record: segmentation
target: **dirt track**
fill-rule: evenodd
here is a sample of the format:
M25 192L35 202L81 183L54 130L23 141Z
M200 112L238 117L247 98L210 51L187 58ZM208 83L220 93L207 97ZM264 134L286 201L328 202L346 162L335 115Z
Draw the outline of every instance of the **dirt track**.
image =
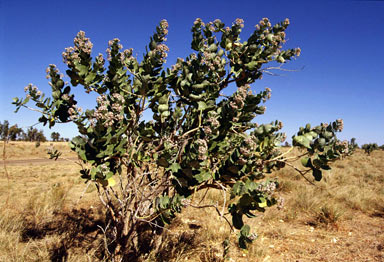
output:
M7 165L17 166L18 165L28 165L47 164L54 164L60 162L65 162L72 163L72 162L77 160L77 158L72 158L64 159L60 158L56 160L57 161L51 159L45 158L42 158L38 159L30 159L12 160L6 160L5 163ZM2 160L0 160L0 164L1 166L4 165L4 161Z

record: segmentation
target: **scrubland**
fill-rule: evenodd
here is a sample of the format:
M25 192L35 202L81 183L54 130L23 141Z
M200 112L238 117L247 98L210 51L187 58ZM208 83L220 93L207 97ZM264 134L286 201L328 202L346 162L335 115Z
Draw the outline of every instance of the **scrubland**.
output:
M214 208L198 209L188 206L163 233L159 249L148 254L146 261L301 261L384 261L384 151L375 151L369 156L358 150L353 155L332 164L332 170L327 172L322 181L311 185L293 170L287 167L271 175L278 178L280 183L278 194L286 199L282 210L273 207L249 220L252 229L258 236L247 252L236 248L235 238L225 221L218 216ZM55 162L53 160L37 163L32 159L47 158L45 150L51 143L43 143L36 149L34 143L18 142L10 142L5 146L7 163L2 162L0 176L0 261L97 261L104 244L102 231L103 225L103 212L93 185L86 185L79 175L80 166L72 161L75 156L70 150L67 143L54 143L55 148L59 149L68 161ZM203 204L223 204L221 191L209 190ZM229 239L229 245L223 246L224 239ZM192 201L197 202L204 192ZM13 164L12 160L26 160ZM1 156L4 147L1 142ZM226 260L222 259L225 252Z

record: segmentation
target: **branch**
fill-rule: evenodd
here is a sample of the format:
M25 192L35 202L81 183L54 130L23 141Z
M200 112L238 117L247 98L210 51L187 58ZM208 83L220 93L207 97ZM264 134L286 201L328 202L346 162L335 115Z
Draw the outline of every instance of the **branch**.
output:
M38 112L42 114L48 114L46 113L45 113L42 111L38 109L32 108L28 106L24 105L21 105L24 107L32 111Z
M284 69L280 67L283 65L281 65L277 67L269 67L261 69L260 68L260 72L266 73L266 74L274 76L285 76L281 74L277 74L269 71L270 70L278 70L286 72L295 72L300 71L304 69L304 65L301 69L291 70L293 69Z
M235 232L234 231L233 227L229 221L224 215L224 213L222 214L219 210L217 206L218 205L204 205L202 206L190 204L191 207L200 209L203 208L207 208L211 207L215 208L215 209L220 217L224 218L227 223L229 226L231 230L231 232Z
M316 186L315 184L306 177L305 178L305 174L309 172L311 170L309 169L305 171L303 171L299 169L293 165L289 163L285 162L286 164L296 170L305 180L311 184L311 185Z

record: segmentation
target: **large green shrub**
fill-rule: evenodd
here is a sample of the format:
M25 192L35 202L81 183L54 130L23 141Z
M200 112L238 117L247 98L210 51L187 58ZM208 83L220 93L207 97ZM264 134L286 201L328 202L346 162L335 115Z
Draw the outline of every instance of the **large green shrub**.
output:
M48 67L47 74L52 90L51 96L47 97L31 84L26 87L27 98L14 100L17 110L30 100L34 101L42 115L38 120L51 128L57 123L74 122L80 134L71 141L71 146L83 163L82 178L96 183L101 201L107 209L107 225L104 229L107 242L107 252L112 260L132 256L138 256L144 244L150 246L153 242L145 242L143 231L153 235L187 205L197 206L190 197L201 189L213 188L223 192L225 206L211 205L228 223L233 231L238 230L239 243L244 249L254 238L249 226L244 223L244 216L253 217L255 212L264 210L278 202L273 195L278 183L268 178L268 174L288 164L304 175L310 171L316 180L322 180L322 170L329 169L328 162L339 158L342 147L335 137L335 132L341 131L343 125L341 120L313 127L308 124L293 136L293 146L303 149L302 162L305 169L292 166L286 157L289 152L282 153L278 148L285 139L285 134L279 132L283 125L278 120L268 124L259 124L253 121L256 116L264 113L266 108L262 105L271 95L271 89L253 91L251 86L256 80L261 79L270 62L285 64L300 53L300 48L283 50L289 19L272 26L268 18L263 18L246 42L239 39L243 26L243 19L238 19L228 28L219 20L205 24L201 19L196 19L192 28L192 53L184 59L180 58L170 68L163 68L169 48L165 45L168 23L162 20L150 40L142 61L134 57L132 49L123 50L118 39L109 41L107 63L101 54L91 57L92 42L80 31L74 41L74 46L64 49L63 58L68 67L66 74L70 80L70 84L65 83L64 77L54 64ZM78 107L73 89L83 86L85 93L98 93L96 108L83 111ZM238 87L233 94L225 95L221 92L231 85ZM144 111L152 111L153 119L149 121L143 118ZM226 202L227 193L230 199Z

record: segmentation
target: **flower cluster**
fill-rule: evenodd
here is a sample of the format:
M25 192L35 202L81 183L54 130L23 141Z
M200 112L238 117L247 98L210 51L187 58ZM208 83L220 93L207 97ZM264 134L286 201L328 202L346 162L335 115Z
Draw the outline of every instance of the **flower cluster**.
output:
M277 201L277 208L280 210L284 208L285 200L283 197L279 197Z
M230 102L230 107L234 110L241 110L244 106L244 102L248 94L248 89L249 91L250 87L249 85L246 85L238 87L237 91L234 96L233 99L234 100Z
M266 182L262 182L258 185L257 190L263 193L270 195L274 193L277 187L276 186L276 182L270 182L264 181Z
M42 94L43 93L39 90L38 89L35 85L29 84L28 85L24 87L24 92L28 92L27 97L29 98L33 97L32 98L36 99L40 98L40 97Z
M295 48L295 54L296 56L300 56L301 52L301 49L299 48Z
M219 127L220 126L220 122L218 120L218 116L216 112L215 111L211 111L210 113L209 111L209 116L207 120L207 121L211 126L211 127L215 129Z
M207 22L207 27L211 32L215 32L216 30L215 26L214 26L213 22L209 22L208 24Z
M166 58L168 55L168 53L167 53L169 50L168 46L164 44L158 44L154 50L153 51L149 51L151 52L149 53L154 52L154 55L155 53L163 63L166 63Z
M105 164L103 164L99 166L99 169L101 173L105 175L110 171L107 165Z
M135 59L132 57L133 49L131 48L129 49L125 49L121 54L121 60L127 62L129 62Z
M177 62L173 65L172 64L171 72L173 73L178 72L181 68L182 70L182 65L184 61L184 59L182 58L177 58Z
M50 79L53 72L53 74L58 74L59 72L59 71L56 66L55 64L50 64L49 67L46 68L45 72L47 73L46 75L46 79ZM60 74L61 79L63 77L65 76L62 74Z
M197 26L205 26L205 25L201 18L196 18L194 22L194 25Z
M213 72L216 70L217 70L224 66L225 62L226 61L222 61L222 59L215 53L211 53L206 51L204 52L203 53L201 59L201 63L204 64L209 67L210 71ZM207 49L209 45L205 44L204 44L204 48Z
M121 49L124 47L120 44L120 40L117 38L112 39L114 40L109 40L108 44L108 48L106 50L107 56L107 60L110 61L111 61L112 57L112 49L113 49L115 45L119 51Z
M102 54L100 52L97 57L96 55L96 62L99 66L103 66L105 64L105 60Z
M192 202L191 199L183 198L181 201L181 205L185 208L189 206L191 203Z
M93 45L89 38L85 37L85 32L81 31L77 34L77 35L74 40L74 47L69 47L64 49L66 50L62 53L64 63L68 65L73 65L74 61L79 59L79 55L83 53L89 55L90 55L93 47Z
M268 18L262 18L259 22L259 28L262 27L271 27L271 24Z
M244 26L244 20L243 19L237 18L235 21L235 25L240 26L242 29Z
M109 127L113 125L116 121L118 122L123 120L124 118L123 105L125 101L124 97L117 93L115 93L111 95L111 99L107 99L109 98L105 95L102 95L97 98L97 103L98 105L96 111L95 111L93 116L97 121L101 121L105 127ZM111 105L111 101L113 102Z
M163 19L160 23L160 28L159 26L160 31L160 35L159 37L160 39L158 40L162 41L166 41L167 39L165 38L168 33L168 25L169 27L167 20Z
M248 153L250 149L250 153L251 152L255 152L257 147L257 143L253 140L251 136L247 136L244 140L244 142L249 150L244 150L242 154L247 153Z
M198 145L198 150L199 156L198 154L198 159L203 161L207 159L208 146L206 140L202 139L198 139L196 142Z
M80 115L82 112L83 111L82 108L75 105L74 105L68 109L68 113L71 120L74 121L78 120L80 117Z
M341 132L342 131L344 126L343 121L342 119L337 119L336 122L337 126L336 131L340 131Z

